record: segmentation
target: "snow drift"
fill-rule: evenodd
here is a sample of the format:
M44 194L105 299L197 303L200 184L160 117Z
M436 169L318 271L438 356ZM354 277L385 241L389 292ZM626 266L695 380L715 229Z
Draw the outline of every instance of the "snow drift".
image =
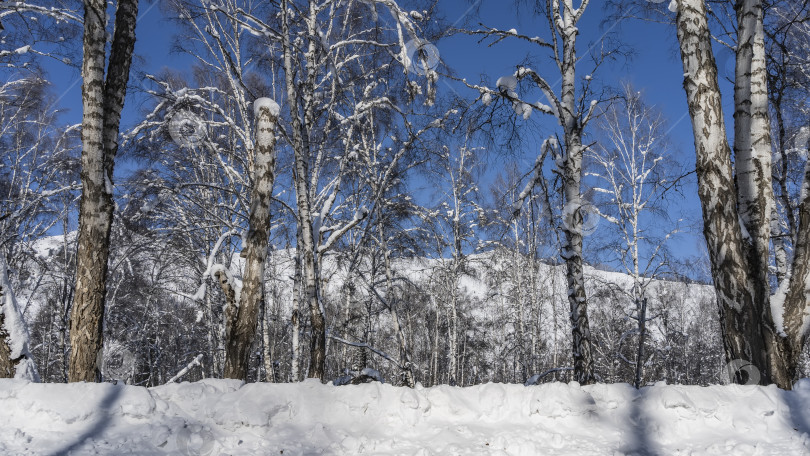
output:
M365 454L384 455L787 455L810 454L810 379L799 382L792 393L769 387L731 385L706 387L656 385L637 391L625 384L585 386L557 383L529 387L507 384L487 384L464 388L445 386L410 389L377 383L337 387L312 381L296 384L247 384L226 380L208 380L149 388L108 384L38 384L20 380L4 380L0 382L0 454L28 455L61 454L299 455L314 454L345 455Z

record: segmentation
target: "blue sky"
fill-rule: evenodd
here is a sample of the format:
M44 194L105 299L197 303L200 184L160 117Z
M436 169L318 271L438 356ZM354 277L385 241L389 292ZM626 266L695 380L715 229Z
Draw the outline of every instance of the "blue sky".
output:
M653 105L665 115L669 123L670 151L678 157L679 161L693 169L695 160L692 131L683 86L683 73L674 26L637 20L628 20L621 23L602 24L605 14L600 8L602 2L592 2L579 25L580 33L578 51L580 56L585 54L591 43L598 43L606 32L618 33L623 43L633 49L633 56L628 60L623 59L599 69L593 78L604 84L615 86L624 81L628 81L645 94L646 103ZM448 38L437 43L443 61L461 77L477 83L481 74L485 75L492 86L499 76L514 73L516 64L522 61L529 49L513 41L505 40L492 47L477 44L478 38L463 35ZM530 36L549 37L544 20L523 11L502 7L512 2L482 1L479 14L471 24L482 22L487 26L505 29L516 28L518 32ZM699 221L700 213L696 182L693 178L684 191L685 198L676 200L671 215L676 219L678 211L698 222L692 231L678 237L675 252L681 259L701 254L704 242ZM447 21L463 26L466 19L463 15L471 3L465 0L442 0ZM529 145L521 161L524 169L530 169L536 157L538 145ZM549 116L543 116L536 112L531 119L550 132L556 122ZM558 79L556 67L549 61L549 68L534 67L551 82ZM727 119L731 119L731 99L727 96L724 100ZM726 54L719 54L718 64L728 69ZM587 61L577 68L584 75L591 70ZM725 90L731 89L729 84L723 84ZM730 69L734 71L732 59Z
M630 20L621 23L602 24L605 14L601 9L601 2L592 1L579 26L580 32L578 52L581 56L587 51L590 43L597 42L607 32L618 32L624 43L634 50L634 57L601 68L593 77L601 83L614 86L627 80L645 94L647 103L662 111L669 121L672 151L688 166L694 166L693 140L682 83L682 69L673 25ZM443 62L459 76L477 83L482 73L492 84L498 77L515 72L515 65L523 60L529 49L513 41L506 40L492 47L477 44L477 37L463 35L444 38L436 44ZM169 53L173 37L173 25L165 19L157 1L142 2L137 29L136 54L140 59L132 76L134 84L139 84L139 74L159 72L163 67L184 68L192 62L189 57ZM489 26L507 29L514 28L530 36L548 37L545 21L524 10L514 10L511 2L500 0L485 0L475 3L468 0L441 0L440 10L451 25L463 26L468 20L474 25L480 21ZM64 121L79 123L81 116L79 71L49 62L47 68L56 86L55 92L62 95L59 103L69 110ZM679 256L684 258L701 253L703 240L697 223L697 229L677 239ZM693 179L685 190L685 198L677 203L673 210L685 213L698 220L700 213L696 185ZM124 128L132 126L141 107L139 100L129 96L122 121ZM534 162L539 145L527 144L526 151L516 159L528 170ZM531 120L544 131L552 132L555 124L552 118L535 112ZM452 84L439 83L439 90L458 90L461 95L474 98L477 94ZM547 80L556 80L556 69L549 60L549 68L535 67ZM499 171L497 154L488 154L492 162L487 167L493 175ZM721 71L730 67L724 54L719 56ZM730 96L724 99L729 122L731 103ZM590 68L583 63L582 74ZM471 5L479 6L478 10L470 9ZM723 84L728 94L729 84Z

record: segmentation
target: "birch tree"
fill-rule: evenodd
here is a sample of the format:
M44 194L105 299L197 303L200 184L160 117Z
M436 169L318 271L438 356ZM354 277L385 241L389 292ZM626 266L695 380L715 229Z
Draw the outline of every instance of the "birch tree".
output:
M412 67L417 57L410 40L418 39L418 28L415 17L422 17L420 13L410 14L393 1L372 1L339 3L313 0L300 2L281 0L277 22L266 22L255 16L240 13L235 16L247 27L281 45L278 59L283 70L283 85L289 122L282 132L293 153L293 186L295 190L295 208L299 233L297 247L301 269L300 288L304 305L309 311L311 329L308 377L323 379L325 374L326 344L325 310L321 295L321 259L347 232L361 223L368 215L367 210L347 211L350 205L339 197L345 176L342 172L350 160L354 134L353 123L365 116L372 107L381 106L396 107L388 96L365 97L353 100L343 88L351 88L365 79L374 87L375 68L367 56L378 56L391 46L400 48L394 60L385 63L383 69L398 63L405 68ZM391 23L379 23L374 27L365 29L362 20L356 20L357 14L379 20L377 9L390 13ZM428 84L438 76L432 69L424 66Z
M469 273L469 254L475 251L477 237L475 232L483 211L478 204L478 189L475 179L477 165L476 160L476 149L463 145L454 151L445 145L435 159L436 164L433 172L440 186L437 190L436 204L432 209L437 239L437 252L442 259L436 287L443 291L441 300L446 306L446 316L448 329L447 338L448 382L452 385L456 384L461 375L459 367L460 361L459 348L461 344L459 338L460 327L464 333L462 318L462 304L464 300L460 288L460 280ZM449 254L447 261L442 257Z
M107 60L106 44L107 4L100 0L85 0L84 5L84 37L82 75L82 104L83 110L82 133L82 196L79 213L79 225L76 291L72 309L70 330L71 348L69 382L97 381L99 377L98 357L103 345L102 333L109 251L109 242L113 211L112 186L115 155L117 151L120 117L124 102L135 39L135 28L139 0L121 0L116 3L115 24L109 58ZM105 76L105 62L108 64Z
M270 205L275 177L275 126L281 109L274 101L267 98L259 98L254 103L256 118L256 155L254 165L255 174L251 194L251 205L249 215L249 230L247 234L247 254L243 286L233 328L227 341L225 370L224 374L226 378L246 379L250 346L253 340L257 325L260 306L264 295L264 275L270 227Z
M633 383L636 388L641 387L644 374L646 338L647 334L649 286L668 271L667 242L677 231L677 227L660 227L670 221L663 200L668 189L678 184L680 177L677 165L666 158L668 145L662 115L644 104L641 93L628 84L623 84L621 98L608 108L598 123L605 139L587 153L587 157L595 166L589 174L595 181L594 191L604 201L596 206L601 208L602 218L610 224L617 239L608 245L613 258L632 279L632 289L626 292L634 307L627 315L637 323L636 328L622 336L622 340L634 332L637 336L637 353L632 363L635 371Z
M30 353L23 354L27 330L14 294L14 283L32 293L36 293L45 276L50 273L48 266L37 267L36 272L28 270L28 265L37 255L33 245L67 217L79 186L72 180L77 177L75 172L76 128L57 125L58 114L49 111L48 105L51 101L47 83L39 77L34 76L10 81L0 86L0 198L0 263L3 292L2 303L6 317L0 328L6 336L13 335L10 340L11 351L0 350L0 363L7 367L29 359ZM16 281L9 277L8 270L12 268L25 271ZM13 369L0 369L0 375L14 375ZM13 353L14 364L8 357ZM30 277L23 280L22 275Z
M136 213L183 247L184 261L195 277L184 296L205 312L212 366L217 375L224 372L229 344L233 344L242 301L248 302L261 295L249 292L243 280L263 266L250 260L242 266L240 258L249 258L249 251L258 251L256 235L267 238L283 217L276 213L263 234L256 230L265 218L251 219L252 209L270 210L265 200L276 202L269 179L275 180L275 169L267 171L267 156L260 154L257 143L259 94L273 94L271 79L276 67L257 51L259 39L244 29L233 15L238 9L248 14L264 14L268 7L234 0L202 5L195 2L174 1L169 4L173 17L181 26L176 45L195 60L192 80L186 80L170 72L144 76L145 93L157 103L145 117L127 136L139 156L148 158L154 164L132 181L150 199ZM243 318L259 321L252 311L242 311L241 331L251 325ZM260 199L253 198L257 185L264 187ZM273 125L277 124L280 113L273 107ZM264 276L257 281L248 287L263 286ZM229 368L241 364L232 357ZM210 281L217 284L213 292L209 289ZM262 70L271 74L264 77Z
M582 167L584 150L583 135L597 104L597 100L589 101L591 77L577 78L577 66L579 59L577 52L578 24L590 4L590 0L582 0L576 8L573 0L549 0L544 6L543 12L549 25L550 42L530 34L519 33L515 29L505 30L486 28L465 32L490 38L495 43L507 39L519 40L551 54L561 82L559 93L555 93L553 86L547 82L550 76L521 65L514 74L502 77L497 81L495 90L480 86L470 86L480 91L484 104L490 103L493 96L501 97L512 106L516 114L527 120L534 110L552 115L562 128L564 140L556 171L562 181L563 204L567 222L560 224L563 239L560 255L565 262L572 333L575 379L584 385L595 382L590 326L588 320L588 302L583 271L583 226ZM535 103L526 101L526 96L518 97L517 87L521 80L543 95L543 101ZM596 68L605 60L606 54L596 56ZM533 179L521 197L526 197L535 183ZM536 169L542 170L542 162Z
M808 18L810 14L810 2L804 0L798 3L780 1L772 3L768 10L769 19L765 25L769 99L771 108L773 148L773 185L775 200L771 229L777 283L783 283L788 275L790 254L797 236L798 222L797 215L801 197L808 139L808 112L805 102L805 94L810 86L810 59L808 33Z
M771 297L768 278L770 228L773 206L767 79L764 42L764 14L762 2L758 0L736 2L738 48L735 81L735 145L734 166L727 137L705 3L700 0L677 0L670 6L677 11L676 22L684 71L684 82L695 139L699 193L703 210L704 232L709 250L723 329L723 340L727 361L749 363L759 370L761 384L775 383L782 388L791 388L807 331L806 318L807 301L803 291L808 279L810 257L807 253L806 226L810 218L803 216L809 207L804 193L798 211L799 227L790 271L779 290ZM738 382L748 381L740 370L731 373Z
M489 285L498 291L495 299L502 300L505 313L504 319L512 324L512 332L505 328L503 361L513 356L514 376L505 380L512 382L524 382L536 373L540 373L543 365L548 364L555 368L570 363L569 350L561 348L559 341L569 328L564 318L556 318L566 312L558 312L560 306L567 307L567 303L556 297L558 274L543 274L543 260L554 256L558 250L558 233L546 209L549 205L545 199L546 193L537 187L526 199L525 207L516 217L511 208L521 189L520 184L524 177L518 172L520 164L511 164L505 173L497 178L491 188L493 205L486 213L486 227L491 237L485 244L498 246L489 262L503 267L490 267L493 282Z

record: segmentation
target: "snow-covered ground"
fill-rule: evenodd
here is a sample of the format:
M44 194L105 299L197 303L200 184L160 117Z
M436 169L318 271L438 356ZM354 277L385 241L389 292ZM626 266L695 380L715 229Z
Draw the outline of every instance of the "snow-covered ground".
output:
M586 386L557 383L526 387L520 385L488 384L465 388L445 386L410 389L378 383L337 387L312 381L296 384L242 384L236 381L210 380L148 388L107 384L37 384L19 380L2 380L0 388L0 455L88 454L265 455L580 455L810 455L810 380L802 380L791 393L771 387L735 386L702 387L654 385L637 392L626 384Z

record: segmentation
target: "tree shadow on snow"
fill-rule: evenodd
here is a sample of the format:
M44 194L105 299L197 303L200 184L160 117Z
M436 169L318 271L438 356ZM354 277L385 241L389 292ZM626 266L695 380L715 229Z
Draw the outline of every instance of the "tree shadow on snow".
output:
M96 438L103 434L104 430L112 424L113 416L111 409L116 403L124 389L124 385L112 385L106 388L107 392L100 400L96 406L92 425L82 433L77 436L73 443L69 443L67 446L52 453L52 456L63 456L67 455L81 447L87 440Z
M657 444L650 439L650 427L649 418L644 411L643 404L646 399L646 393L647 388L643 388L637 392L636 397L630 402L627 416L625 429L623 434L626 440L619 451L629 456L656 456L662 454Z

